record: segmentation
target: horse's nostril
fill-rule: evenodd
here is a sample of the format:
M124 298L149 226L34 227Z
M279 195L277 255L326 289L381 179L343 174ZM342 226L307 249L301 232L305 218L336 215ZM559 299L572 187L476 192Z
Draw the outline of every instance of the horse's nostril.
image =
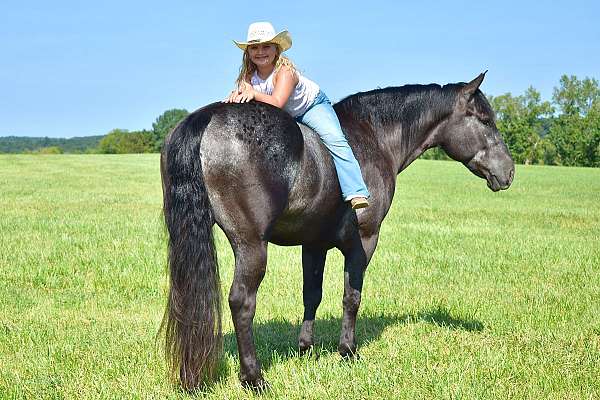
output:
M511 184L513 180L514 176L514 169L515 168L511 169L509 176L509 184Z

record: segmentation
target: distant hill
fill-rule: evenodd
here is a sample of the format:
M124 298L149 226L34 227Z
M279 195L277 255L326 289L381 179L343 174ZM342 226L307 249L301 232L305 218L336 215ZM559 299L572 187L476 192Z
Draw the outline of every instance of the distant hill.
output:
M0 137L0 153L20 153L33 152L46 147L54 146L58 147L65 153L84 153L97 147L99 142L105 135L97 136L75 137L67 139L63 138L33 137L16 137L14 136Z

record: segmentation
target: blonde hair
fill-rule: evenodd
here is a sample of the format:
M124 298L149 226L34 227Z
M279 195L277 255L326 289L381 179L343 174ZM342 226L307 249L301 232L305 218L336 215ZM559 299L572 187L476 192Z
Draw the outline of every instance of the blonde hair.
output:
M243 52L242 64L240 68L238 77L236 80L236 87L240 88L238 87L245 81L250 81L250 79L253 74L257 69L255 64L251 60L247 49ZM289 58L282 54L279 45L272 43L276 47L275 66L274 70L276 74L281 67L285 66L290 69L290 70L294 75L298 74L297 68L294 64Z

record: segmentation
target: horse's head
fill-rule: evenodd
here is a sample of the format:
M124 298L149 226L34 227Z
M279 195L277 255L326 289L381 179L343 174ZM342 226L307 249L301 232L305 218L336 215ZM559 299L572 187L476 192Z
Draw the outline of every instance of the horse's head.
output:
M480 177L486 179L488 187L494 191L506 189L511 185L514 174L514 162L495 124L494 112L482 92L478 89L484 78L484 72L472 81L460 87L452 113L440 136L440 145L450 157L463 163L471 172Z

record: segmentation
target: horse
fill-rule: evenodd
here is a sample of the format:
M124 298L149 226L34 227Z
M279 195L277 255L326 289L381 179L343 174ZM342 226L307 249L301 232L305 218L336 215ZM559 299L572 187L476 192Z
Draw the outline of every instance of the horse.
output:
M236 335L240 366L239 378L244 387L261 390L266 387L256 353L253 331L257 292L267 269L267 243L302 246L303 293L304 315L298 342L300 353L313 346L315 315L321 300L324 266L328 249L338 248L344 256L343 316L338 351L344 357L352 357L357 351L355 329L365 271L376 248L381 224L390 208L395 189L397 175L429 148L439 146L453 159L462 163L474 174L484 179L492 192L509 188L514 177L514 162L495 124L495 114L480 88L485 72L468 83L409 85L372 90L351 95L334 105L343 130L358 161L371 196L369 208L354 210L342 198L332 158L316 133L298 123L283 110L261 102L238 104L213 103L193 112L178 124L166 138L161 154L161 168L164 218L168 233L169 294L161 328L165 334L165 353L171 372L184 389L191 390L210 383L215 378L222 353L221 294L217 260L212 228L215 222L226 235L235 256L234 276L228 299Z

